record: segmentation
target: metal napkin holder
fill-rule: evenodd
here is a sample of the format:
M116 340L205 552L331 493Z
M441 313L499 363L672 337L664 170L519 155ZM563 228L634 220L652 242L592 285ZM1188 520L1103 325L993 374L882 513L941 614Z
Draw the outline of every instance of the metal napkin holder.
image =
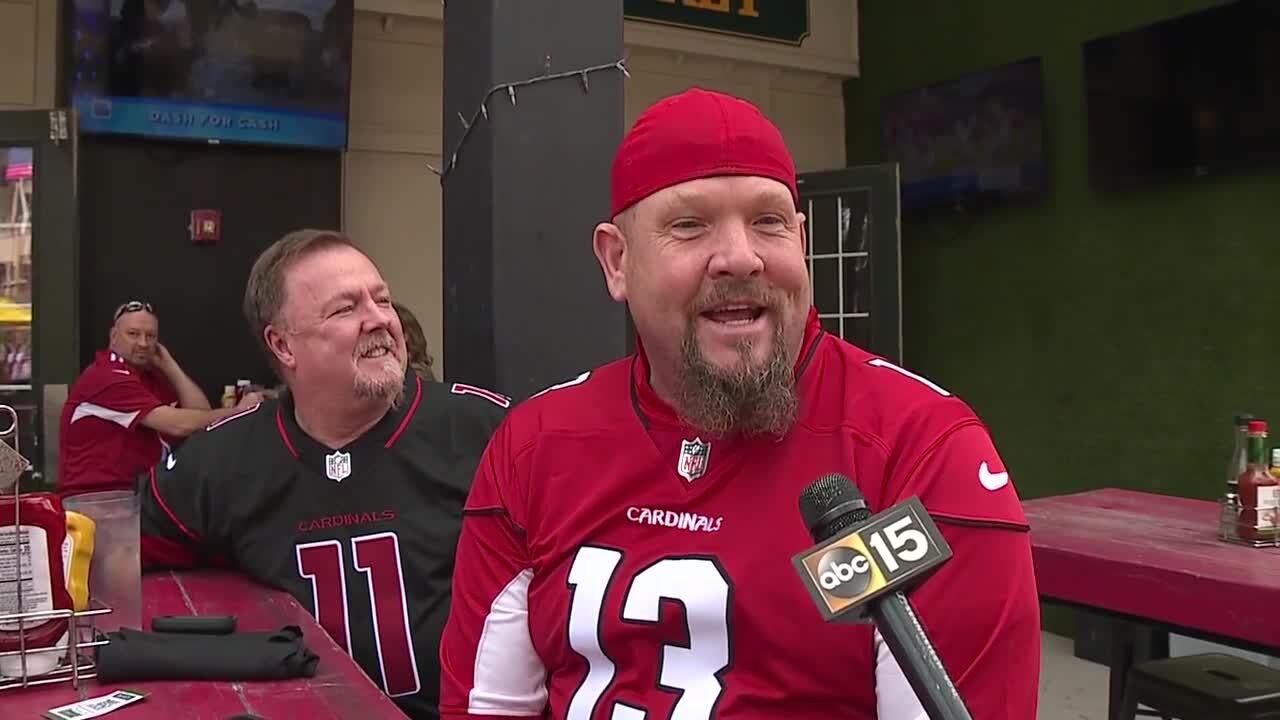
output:
M11 406L0 404L0 424L8 417L8 427L0 429L0 492L11 496L14 502L12 542L0 542L0 589L9 584L15 585L12 604L0 605L0 626L17 625L18 650L0 651L0 657L19 656L21 672L17 677L0 676L0 691L69 682L79 690L86 680L96 677L95 648L107 644L107 640L97 640L96 618L110 613L111 609L90 598L88 609L82 611L60 610L29 612L5 612L23 609L22 588L24 556L21 550L22 534L15 529L21 526L21 476L32 468L31 463L20 453L18 412ZM67 645L41 648L26 648L28 628L59 619L67 620ZM32 655L58 652L65 655L53 671L35 676L28 674L27 659ZM10 518L7 513L0 517L0 528L10 527ZM3 568L14 568L11 577ZM11 628L5 628L4 633L16 632Z
M1271 539L1261 539L1257 540L1245 538L1239 535L1239 529L1240 515L1245 507L1240 504L1238 495L1234 493L1229 493L1219 499L1220 515L1218 533L1218 539L1229 543L1258 548L1267 548L1280 547L1280 535Z

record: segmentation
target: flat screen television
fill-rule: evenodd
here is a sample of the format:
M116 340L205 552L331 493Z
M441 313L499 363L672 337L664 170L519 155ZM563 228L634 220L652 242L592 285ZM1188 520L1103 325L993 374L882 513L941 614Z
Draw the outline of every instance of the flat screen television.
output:
M192 140L345 149L347 136L354 0L72 0L73 14L69 22L71 62L69 88L84 133L105 133Z
M1131 185L1155 178L1190 177L1240 170L1280 162L1280 0L1240 0L1089 41L1083 45L1084 81L1087 108L1088 150L1091 184L1101 188Z
M901 206L904 211L963 207L1037 197L1047 191L1047 163L1044 138L1042 69L1040 58L1030 58L882 98L880 119L885 159L899 163L901 178Z

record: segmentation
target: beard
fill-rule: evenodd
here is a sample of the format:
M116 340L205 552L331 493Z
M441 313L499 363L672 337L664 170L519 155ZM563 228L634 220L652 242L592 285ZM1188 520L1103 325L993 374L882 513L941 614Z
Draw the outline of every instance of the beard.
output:
M681 364L676 402L683 420L695 429L718 436L739 433L745 435L782 437L794 423L798 402L795 391L792 362L788 357L782 299L777 293L753 288L750 282L734 280L715 287L707 298L697 303L681 346ZM757 341L745 340L737 346L738 362L728 369L715 366L706 359L697 340L695 329L697 317L704 310L730 298L750 298L775 320L768 354L761 362L752 361Z
M405 365L397 354L395 342L389 332L384 330L365 337L358 345L355 352L356 366L354 381L354 391L357 398L364 400L380 399L390 402L392 408L398 407L402 398L405 372ZM377 349L386 349L386 354L370 363L367 359L364 363L375 365L370 369L366 369L361 363L361 358Z

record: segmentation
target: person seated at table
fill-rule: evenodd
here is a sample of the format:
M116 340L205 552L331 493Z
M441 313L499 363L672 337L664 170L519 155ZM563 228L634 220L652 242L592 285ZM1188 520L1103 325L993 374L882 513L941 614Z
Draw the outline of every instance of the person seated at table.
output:
M1009 474L984 424L966 403L929 380L824 331L813 303L794 161L778 128L747 100L696 88L660 100L643 112L621 142L613 163L610 219L596 226L592 245L611 298L626 305L637 333L636 352L553 386L513 409L486 451L465 508L449 621L442 638L442 716L449 720L608 718L922 720L927 709L885 639L870 623L824 622L813 601L837 611L900 570L934 552L910 515L865 536L876 562L847 547L822 553L820 587L801 584L791 559L813 547L810 525L829 538L854 509L809 494L810 483L840 472L868 509L881 513L914 497L930 513L952 556L910 594L919 620L974 719L1031 720L1036 717L1041 629L1028 527Z
M430 354L428 344L423 330L416 317L406 306L396 301L393 306L400 320L404 333L408 355L408 366L427 380L434 383L437 379L433 371L434 359Z
M59 443L60 468L57 489L63 497L87 492L132 489L135 477L162 459L163 450L238 410L234 408L212 408L206 396L159 340L159 320L150 303L134 300L116 307L107 349L97 353L94 362L85 369L70 389L61 413ZM240 403L241 408L253 404L261 398L250 393Z
M287 235L263 252L252 268L245 292L244 313L288 390L281 398L250 407L190 440L140 482L144 567L186 567L201 563L228 563L258 582L287 591L315 613L318 623L410 717L435 719L438 693L438 642L447 613L461 509L483 449L511 403L504 395L469 385L430 383L408 369L404 332L380 272L344 233L321 230L302 230Z

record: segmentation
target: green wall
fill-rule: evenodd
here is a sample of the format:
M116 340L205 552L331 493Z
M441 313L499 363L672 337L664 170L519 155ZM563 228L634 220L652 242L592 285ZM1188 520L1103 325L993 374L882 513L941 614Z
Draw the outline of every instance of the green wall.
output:
M1110 485L1211 499L1220 493L1230 445L1230 417L1246 410L1280 423L1280 330L1271 308L1280 308L1280 171L1147 184L1124 192L1099 192L1089 187L1081 50L1084 40L1213 4L1208 0L1135 0L1058 3L1017 1L863 0L859 3L862 76L846 84L848 159L851 166L882 161L877 114L880 96L1037 54L1044 62L1050 192L1036 204L923 220L903 219L904 363L967 399L988 423L1025 499ZM1280 426L1271 441L1280 444Z

